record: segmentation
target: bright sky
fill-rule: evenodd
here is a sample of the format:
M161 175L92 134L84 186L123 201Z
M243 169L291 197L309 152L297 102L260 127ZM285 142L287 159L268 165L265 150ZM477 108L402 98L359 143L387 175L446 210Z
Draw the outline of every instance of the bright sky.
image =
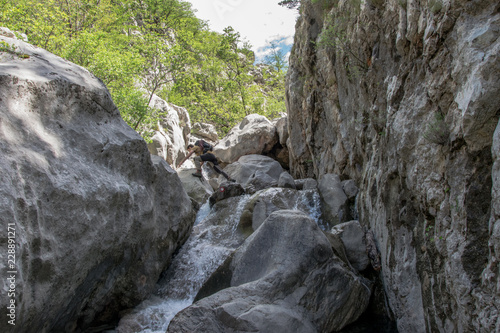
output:
M294 31L296 18L298 14L297 10L284 7L278 5L279 0L184 0L193 4L193 8L197 10L196 15L198 18L208 22L211 30L223 33L224 28L228 26L233 27L235 31L239 32L242 39L250 42L258 60L265 54L263 47L269 44L271 40L286 38L286 42L279 44L288 52L293 42Z

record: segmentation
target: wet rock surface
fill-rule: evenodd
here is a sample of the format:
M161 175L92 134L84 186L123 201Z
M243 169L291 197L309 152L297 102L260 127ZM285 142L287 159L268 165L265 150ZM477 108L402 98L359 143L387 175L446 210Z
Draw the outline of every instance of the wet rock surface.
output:
M208 297L201 299L175 316L168 328L167 332L191 331L202 330L208 332L224 331L229 332L251 331L302 332L322 332L340 329L357 318L366 308L371 294L369 283L351 272L333 253L330 243L314 221L302 212L282 210L272 213L269 217L243 244L211 279L219 278L229 284L225 288ZM318 284L319 279L324 283Z

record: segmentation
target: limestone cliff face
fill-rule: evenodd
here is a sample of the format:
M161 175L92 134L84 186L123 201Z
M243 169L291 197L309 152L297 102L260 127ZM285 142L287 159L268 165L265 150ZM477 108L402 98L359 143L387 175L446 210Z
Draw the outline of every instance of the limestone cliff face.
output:
M361 190L358 199L361 223L374 230L383 261L382 275L390 307L401 332L491 332L499 328L500 284L498 261L500 253L500 130L496 130L500 113L500 5L498 1L430 0L345 0L341 1L323 0L311 2L307 0L301 6L287 80L287 96L290 163L292 175L298 178L334 173L355 179Z
M160 156L151 157L144 140L123 121L105 86L88 71L45 51L18 40L0 37L0 41L8 43L19 53L0 52L0 220L4 230L1 238L0 269L3 273L0 332L67 332L82 331L91 324L110 321L123 309L135 306L153 290L160 274L168 264L173 253L187 237L194 221L190 199L185 192L177 175ZM15 303L15 326L8 323L12 311L6 308ZM12 286L16 289L7 296L4 292ZM14 279L7 282L7 270Z

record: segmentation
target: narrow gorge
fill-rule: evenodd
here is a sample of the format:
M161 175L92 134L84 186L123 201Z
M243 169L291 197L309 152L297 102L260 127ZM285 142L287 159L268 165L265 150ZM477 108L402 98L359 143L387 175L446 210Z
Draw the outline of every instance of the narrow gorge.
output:
M301 0L300 7L286 81L287 113L274 120L251 113L220 139L213 124L191 123L189 112L154 95L149 106L163 114L149 143L124 122L104 83L87 70L18 38L6 28L0 29L0 42L10 45L0 53L0 219L5 231L0 239L2 284L0 332L84 332L89 333L176 332L447 332L500 332L500 193L500 129L500 5L498 1L432 0ZM201 139L213 144L222 168L235 182L228 182L205 163L202 178L193 177L194 165L187 157L186 145Z

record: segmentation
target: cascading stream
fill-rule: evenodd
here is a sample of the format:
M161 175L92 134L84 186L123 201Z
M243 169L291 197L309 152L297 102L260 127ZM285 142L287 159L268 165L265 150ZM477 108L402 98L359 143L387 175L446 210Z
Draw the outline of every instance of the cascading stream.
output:
M292 209L295 210L299 210L307 213L310 217L314 219L319 226L324 230L325 230L322 223L321 216L321 209L320 196L317 190L303 190L298 192L299 194L298 199L295 205Z
M162 333L166 331L171 320L178 312L191 305L198 291L211 275L235 249L243 243L246 237L237 230L243 210L249 201L259 195L261 200L272 200L278 197L286 197L285 207L279 209L293 209L300 210L308 214L319 224L321 213L319 195L317 191L311 190L284 192L288 195L283 195L284 189L272 188L257 193L253 196L245 195L240 197L230 198L218 203L216 209L210 209L208 202L200 208L191 235L178 253L173 259L172 263L159 282L157 293L142 303L131 312L122 318L117 329L120 333L125 332Z
M216 212L210 209L208 203L203 205L198 212L192 234L174 258L171 265L159 282L157 293L143 302L129 314L122 318L118 327L118 332L141 332L148 333L165 332L171 319L180 311L191 304L202 285L236 247L242 243L244 239L243 235L238 235L237 228L242 211L250 196L227 199L229 206L220 208ZM223 215L228 217L222 219Z

